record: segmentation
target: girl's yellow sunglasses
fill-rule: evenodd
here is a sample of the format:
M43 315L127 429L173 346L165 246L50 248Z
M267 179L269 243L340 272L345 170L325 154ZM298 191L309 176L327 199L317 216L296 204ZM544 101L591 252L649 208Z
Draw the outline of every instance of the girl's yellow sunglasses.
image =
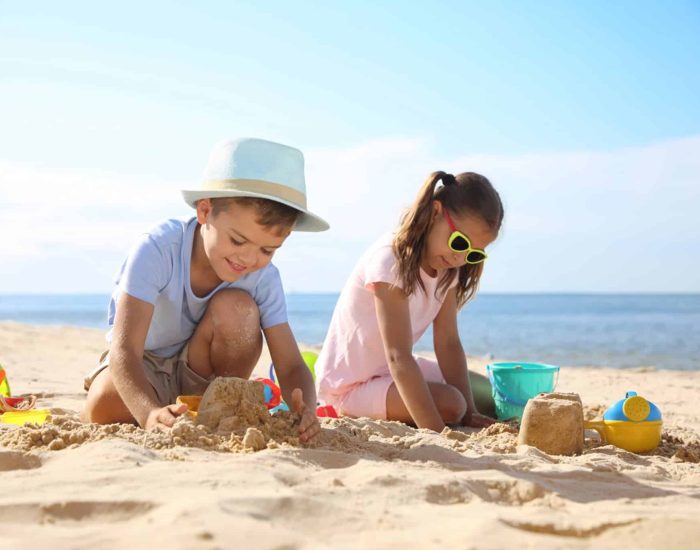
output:
M455 225L448 213L446 208L443 207L443 212L449 227L452 232L448 240L448 245L452 251L460 253L465 253L465 262L469 264L478 264L484 262L487 257L486 251L480 249L472 248L471 242L467 236L456 229Z

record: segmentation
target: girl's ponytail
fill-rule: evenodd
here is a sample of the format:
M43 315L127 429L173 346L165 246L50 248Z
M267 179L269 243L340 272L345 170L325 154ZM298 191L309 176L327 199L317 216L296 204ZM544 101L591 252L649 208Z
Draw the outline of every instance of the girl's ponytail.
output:
M435 171L424 182L413 205L403 215L397 232L394 238L393 245L394 252L397 259L398 278L401 282L405 293L409 295L415 290L416 284L425 292L425 287L419 275L425 241L432 222L432 204L434 199L436 185L441 180L445 186L455 183L455 177L442 171Z

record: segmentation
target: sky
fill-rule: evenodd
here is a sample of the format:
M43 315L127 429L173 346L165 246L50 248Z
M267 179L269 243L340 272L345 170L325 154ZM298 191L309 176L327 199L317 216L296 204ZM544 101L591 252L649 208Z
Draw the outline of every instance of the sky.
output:
M99 5L94 2L0 2L0 292L110 292L114 275L138 234L164 219L191 215L178 190L197 187L211 148L222 139L253 136L293 145L304 151L309 207L332 224L328 233L293 234L274 258L289 292L338 292L364 249L396 225L403 209L409 206L426 176L434 170L481 172L491 180L503 198L507 216L499 239L492 246L480 288L487 292L700 292L700 3L694 2L407 2L123 2Z

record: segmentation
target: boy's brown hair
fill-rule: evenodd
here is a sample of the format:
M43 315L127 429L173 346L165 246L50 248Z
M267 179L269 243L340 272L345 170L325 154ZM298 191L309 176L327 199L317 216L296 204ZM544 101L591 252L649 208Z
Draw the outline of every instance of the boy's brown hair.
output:
M291 229L296 222L300 212L296 209L285 204L272 200L254 197L220 197L210 199L212 204L212 214L214 217L226 210L233 203L239 204L243 206L255 208L258 215L258 223L265 227L275 227L284 230Z

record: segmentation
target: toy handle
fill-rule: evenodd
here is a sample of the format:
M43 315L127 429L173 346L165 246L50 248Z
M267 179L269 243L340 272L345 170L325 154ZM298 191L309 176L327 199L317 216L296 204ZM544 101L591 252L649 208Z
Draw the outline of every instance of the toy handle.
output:
M275 383L268 379L262 378L256 378L255 380L262 383L264 386L264 398L265 404L268 409L274 408L280 404L282 400L281 395L281 390Z
M588 429L595 430L599 435L603 444L607 443L605 432L605 425L603 421L584 421L584 429Z

